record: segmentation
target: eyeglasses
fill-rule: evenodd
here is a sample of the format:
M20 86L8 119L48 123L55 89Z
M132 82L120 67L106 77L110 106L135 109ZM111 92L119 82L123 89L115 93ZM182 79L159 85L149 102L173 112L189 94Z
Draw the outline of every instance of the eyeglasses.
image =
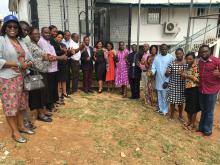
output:
M12 28L17 29L18 29L18 26L14 25L7 25L7 28L12 29Z

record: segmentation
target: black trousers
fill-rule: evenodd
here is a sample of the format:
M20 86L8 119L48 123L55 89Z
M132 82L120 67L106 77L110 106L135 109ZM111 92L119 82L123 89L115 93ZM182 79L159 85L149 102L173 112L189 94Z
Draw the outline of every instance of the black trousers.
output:
M87 91L87 93L90 89L91 91L92 81L92 75L93 71L92 67L89 69L85 69L81 70L83 71L83 87L84 91Z
M70 73L71 67L71 59L68 59L67 63L68 61L67 66L67 71L68 69L67 74L66 86L66 90L67 94L70 94L71 92L70 88L71 76L71 71Z
M80 65L79 61L72 60L71 62L71 66L72 78L72 82L73 80L72 85L72 92L77 92L78 88L78 84L80 72Z
M51 72L53 73L48 73L47 80L48 80L49 98L48 104L47 108L49 109L53 108L53 104L57 101L59 100L58 91L58 85L57 76L57 72Z
M129 78L129 80L131 91L132 96L130 96L134 99L136 99L140 98L140 78Z

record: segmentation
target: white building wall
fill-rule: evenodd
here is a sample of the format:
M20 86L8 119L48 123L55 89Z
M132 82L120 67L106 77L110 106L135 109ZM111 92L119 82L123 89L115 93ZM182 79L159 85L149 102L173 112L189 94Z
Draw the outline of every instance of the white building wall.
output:
M165 34L164 31L164 23L168 21L168 9L162 7L161 12L161 23L159 24L147 24L147 20L145 16L147 14L142 11L141 16L140 37L140 44L147 42L151 44L160 44L164 43L172 45L177 43L183 40L187 33L188 17L189 9L187 8L176 8L172 9L169 21L177 23L177 29L178 29L176 34ZM137 39L137 34L138 12L138 8L133 8L132 11L132 26L131 41L132 43L136 43ZM191 32L191 34L196 32L202 29L206 26L206 20L205 20L200 19L192 21ZM208 24L211 24L212 26L216 26L218 21L213 19L208 21ZM208 34L207 33L207 37L215 37L216 33L216 30L214 30ZM217 9L213 9L212 11L216 10L217 12Z
M18 6L18 15L17 13L19 20L20 20L28 22L30 22L30 18L29 15L30 17L29 11L30 13L29 8L29 1L25 0L20 0Z
M112 7L110 13L110 40L114 43L116 43L120 41L123 41L127 43L128 39L128 14L129 10L128 7Z
M79 33L79 29L78 10L78 1L79 3L79 12L84 11L85 11L85 5L84 0L66 0L67 3L65 5L66 17L68 22L66 28L72 33ZM51 25L53 25L57 26L59 30L64 30L64 25L63 21L65 21L60 17L63 16L63 3L59 3L63 0L50 0L50 7ZM38 12L39 24L40 28L44 26L48 26L50 25L49 12L48 4L48 0L38 0ZM83 13L81 18L84 18L85 16ZM88 1L90 7L91 1L91 0ZM90 17L90 10L89 12L89 19ZM67 13L68 10L68 15Z

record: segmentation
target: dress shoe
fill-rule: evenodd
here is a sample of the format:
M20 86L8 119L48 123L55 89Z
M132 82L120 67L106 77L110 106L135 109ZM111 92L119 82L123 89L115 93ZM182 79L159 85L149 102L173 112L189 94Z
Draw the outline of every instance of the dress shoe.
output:
M44 113L44 115L48 117L54 116L53 115L53 114L49 112Z
M31 130L19 130L20 133L23 133L31 135L35 134L35 132Z
M48 117L45 115L40 114L38 117L38 120L45 122L52 122L52 119Z
M12 135L12 139L19 143L27 143L27 139L21 136L19 138L14 135Z
M68 98L72 98L70 96L66 94L62 94L63 97Z
M87 91L90 93L94 93L94 91L90 89Z

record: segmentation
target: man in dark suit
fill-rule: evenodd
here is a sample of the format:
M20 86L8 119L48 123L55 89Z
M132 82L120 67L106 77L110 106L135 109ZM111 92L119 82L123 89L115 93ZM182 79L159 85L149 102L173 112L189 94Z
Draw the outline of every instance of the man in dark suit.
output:
M133 44L132 47L132 53L129 54L127 60L129 68L128 69L128 74L131 91L131 95L132 93L131 99L139 99L140 97L140 83L141 75L140 62L142 57L140 53L138 53L137 49L137 45Z
M85 42L85 47L81 54L81 66L83 73L83 89L85 93L92 92L93 92L91 86L92 86L92 82L93 66L93 49L90 45L89 47L90 39L88 36L85 36L83 39L84 44Z

